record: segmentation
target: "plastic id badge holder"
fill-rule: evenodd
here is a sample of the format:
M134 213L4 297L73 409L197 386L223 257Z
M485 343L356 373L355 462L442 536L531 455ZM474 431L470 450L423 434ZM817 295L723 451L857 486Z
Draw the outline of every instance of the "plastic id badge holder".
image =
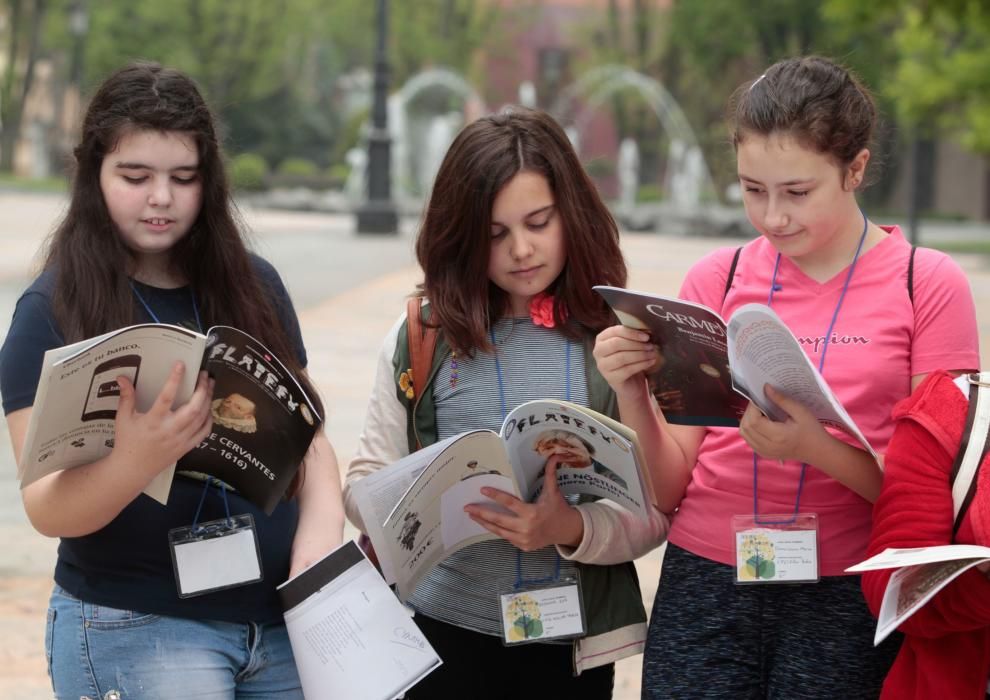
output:
M507 580L499 589L510 591L499 595L499 609L503 644L508 646L581 637L586 634L586 627L580 582L578 576L560 576L556 580L537 583L526 583L519 585L516 580Z
M254 583L264 579L260 562L260 551L252 514L243 514L170 530L168 534L179 598L187 598L237 586Z
M735 546L735 583L740 584L783 583L806 583L819 581L818 533L819 528L817 514L807 513L792 514L786 515L737 515L732 517L732 528Z

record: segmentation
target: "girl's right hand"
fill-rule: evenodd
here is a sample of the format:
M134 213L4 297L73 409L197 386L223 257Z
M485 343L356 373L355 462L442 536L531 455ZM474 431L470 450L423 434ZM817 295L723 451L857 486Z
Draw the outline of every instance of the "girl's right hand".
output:
M656 345L650 342L650 336L645 332L620 325L616 325L606 329L597 336L593 353L599 370L618 397L633 397L637 391L641 391L645 380L645 373L662 363L662 357Z
M135 409L135 392L133 383L126 377L118 377L120 396L115 423L115 436L114 451L121 453L133 464L152 469L154 475L171 465L205 439L212 429L211 401L215 382L204 372L200 372L195 390L187 403L173 410L172 406L185 371L184 363L177 362L152 406L145 414Z

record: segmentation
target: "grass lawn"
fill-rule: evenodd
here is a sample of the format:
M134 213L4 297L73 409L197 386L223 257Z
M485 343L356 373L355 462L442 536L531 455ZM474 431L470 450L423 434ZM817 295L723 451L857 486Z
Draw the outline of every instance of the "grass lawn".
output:
M972 240L950 241L934 241L929 243L925 243L926 246L941 250L947 253L972 253L986 255L990 255L990 239L986 240Z
M15 176L8 173L0 173L0 189L7 189L25 192L51 192L56 193L65 192L67 188L67 180L61 176L56 176L38 179Z

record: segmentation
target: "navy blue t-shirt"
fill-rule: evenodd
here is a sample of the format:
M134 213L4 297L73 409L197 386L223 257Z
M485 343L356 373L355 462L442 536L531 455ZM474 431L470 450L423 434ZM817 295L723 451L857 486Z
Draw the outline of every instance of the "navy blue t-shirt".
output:
M190 525L204 489L204 481L176 474L166 507L142 493L103 529L83 537L61 538L54 580L69 593L88 602L123 609L182 617L236 622L281 620L281 611L274 588L288 577L291 545L299 516L296 502L281 502L269 516L235 493L227 492L231 514L250 513L254 519L261 552L263 581L186 599L178 598L167 534L170 529ZM66 344L53 319L51 297L55 274L45 270L18 300L10 329L0 352L0 386L5 414L33 405L44 351ZM306 354L291 298L273 266L255 255L251 258L262 287L267 291L301 367L306 365ZM190 287L162 289L135 282L136 291L160 321L199 330ZM220 491L211 486L199 518L201 522L225 517ZM137 323L153 321L136 295Z

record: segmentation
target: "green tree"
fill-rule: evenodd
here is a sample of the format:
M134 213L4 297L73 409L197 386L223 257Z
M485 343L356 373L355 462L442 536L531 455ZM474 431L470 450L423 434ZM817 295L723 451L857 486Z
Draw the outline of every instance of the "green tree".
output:
M327 166L335 142L346 131L339 105L338 77L357 68L371 66L374 49L375 3L364 0L280 0L176 0L170 3L148 0L87 2L89 30L80 42L67 31L68 15L75 0L0 0L0 16L7 16L0 38L7 59L0 80L0 116L3 120L3 158L10 159L17 134L23 97L31 87L35 62L47 53L64 58L77 44L85 48L79 65L86 66L82 84L87 94L112 71L135 59L153 60L181 70L195 78L229 130L229 142L233 151L256 151L273 163L290 156L302 156ZM495 41L492 29L499 3L488 0L424 0L416 3L392 2L390 28L393 89L426 65L443 65L468 74L478 46ZM65 61L55 67L65 70Z
M20 134L25 102L33 84L35 67L41 50L42 40L42 30L46 8L45 0L7 0L3 10L7 19L4 39L6 43L3 72L0 76L0 172L12 172L15 147Z
M963 146L981 154L990 155L990 8L984 2L962 2L931 3L924 7L907 7L903 9L901 25L893 36L899 55L896 70L887 92L897 106L899 116L908 124L928 128L942 128L955 135Z

